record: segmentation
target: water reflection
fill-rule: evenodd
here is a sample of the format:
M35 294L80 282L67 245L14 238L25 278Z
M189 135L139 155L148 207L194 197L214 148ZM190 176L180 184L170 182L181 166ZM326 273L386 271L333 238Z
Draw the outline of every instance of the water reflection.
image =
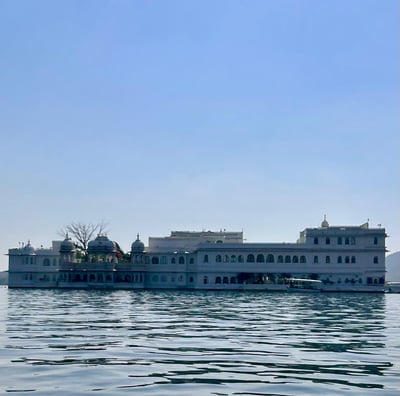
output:
M386 295L364 294L329 294L311 295L276 293L196 292L162 291L115 291L5 290L7 315L3 315L5 323L5 331L1 337L1 360L6 380L2 386L5 391L22 391L17 385L24 378L31 378L35 386L28 389L43 394L54 392L55 387L77 394L84 394L95 391L110 394L146 390L146 394L185 394L189 393L206 394L286 395L299 394L339 394L347 390L358 391L364 395L378 389L388 395L395 391L400 359L398 349L387 350L387 334L391 334L387 319ZM80 372L83 367L85 374L76 376L72 385L63 379Z

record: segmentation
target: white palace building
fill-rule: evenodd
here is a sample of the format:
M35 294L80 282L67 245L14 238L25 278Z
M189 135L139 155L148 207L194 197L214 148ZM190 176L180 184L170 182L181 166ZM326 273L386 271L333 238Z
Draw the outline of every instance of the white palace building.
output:
M138 238L132 243L129 259L121 259L116 244L105 235L100 235L89 243L86 258L79 258L74 244L69 237L62 241L54 241L51 249L36 249L30 244L9 250L9 288L66 288L79 289L86 288L109 289L192 289L284 291L290 279L297 278L320 281L322 291L383 292L385 287L385 243L386 233L384 228L370 228L368 223L357 226L332 226L324 219L320 227L304 229L295 243L248 243L243 241L243 232L209 231L196 232L174 231L168 237L150 237L147 248Z

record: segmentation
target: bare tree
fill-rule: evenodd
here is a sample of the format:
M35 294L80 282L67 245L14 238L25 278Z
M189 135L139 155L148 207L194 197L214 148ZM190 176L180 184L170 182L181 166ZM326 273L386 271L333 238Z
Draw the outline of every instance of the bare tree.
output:
M89 241L96 235L101 234L106 232L106 228L107 224L102 221L102 222L96 224L90 223L73 222L67 225L61 230L59 231L59 235L64 237L71 236L77 248L86 254L87 250Z

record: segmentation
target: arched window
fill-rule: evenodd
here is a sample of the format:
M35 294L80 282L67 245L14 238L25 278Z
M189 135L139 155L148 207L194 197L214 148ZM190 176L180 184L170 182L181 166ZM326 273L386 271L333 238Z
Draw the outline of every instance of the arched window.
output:
M216 262L220 263L221 261L222 263L222 259L221 255L217 255L216 258Z
M175 264L176 263L176 259L177 258L173 257L171 259L171 264Z
M152 259L152 264L159 264L159 260L158 256L153 256Z
M279 263L283 263L283 256L281 255L279 255L277 261Z
M230 279L230 283L232 284L236 284L237 282L236 281L236 277L232 276Z
M98 274L97 281L100 283L104 282L103 281L103 275L102 274Z
M249 262L253 263L255 260L255 258L253 254L249 254L247 257L247 262Z
M223 261L225 262L229 262L229 256L228 255L224 255Z
M291 263L291 257L288 255L286 255L285 258L285 263Z
M342 256L338 256L337 261L337 263L341 264L342 262Z
M207 253L206 255L205 253L203 261L206 263L210 262L209 261L209 258Z
M356 263L356 259L355 256L351 256L351 263L354 263L352 264Z
M378 258L376 255L373 259L373 263L376 264L378 264Z
M325 264L330 264L330 256L326 256L325 262L327 263Z
M300 255L300 263L306 263L306 258L303 254L301 257Z
M262 254L258 254L256 260L257 263L263 263L264 261L264 255Z
M215 282L217 284L221 284L221 277L219 276L217 276Z
M228 284L229 282L229 278L226 276L224 276L223 279L223 284Z
M294 263L298 263L299 262L298 258L299 257L295 255L294 257L293 255L292 262Z
M46 257L43 261L43 266L50 266L50 260L47 258Z
M266 261L269 263L274 263L274 256L272 254L268 254Z
M180 256L179 259L179 264L184 264L185 262L185 258L182 256Z
M238 256L238 261L239 263L243 263L244 261L243 256L241 255Z
M236 261L236 256L235 255L231 255L231 257L230 261L233 263L237 262Z

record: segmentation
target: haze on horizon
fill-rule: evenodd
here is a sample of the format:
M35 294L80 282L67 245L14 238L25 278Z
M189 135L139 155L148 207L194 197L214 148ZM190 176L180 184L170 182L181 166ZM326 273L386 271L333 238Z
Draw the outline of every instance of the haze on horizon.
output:
M146 244L148 236L165 236L172 230L243 230L247 241L294 242L303 228L320 224L325 213L331 225L360 225L369 219L371 228L381 223L390 236L386 244L391 252L400 250L399 196L400 142L400 67L399 1L339 0L222 1L43 1L28 2L5 0L0 3L0 173L1 187L0 270L8 269L7 250L30 239L34 247L49 246L61 228L72 221L108 223L109 237L128 250L138 231Z

